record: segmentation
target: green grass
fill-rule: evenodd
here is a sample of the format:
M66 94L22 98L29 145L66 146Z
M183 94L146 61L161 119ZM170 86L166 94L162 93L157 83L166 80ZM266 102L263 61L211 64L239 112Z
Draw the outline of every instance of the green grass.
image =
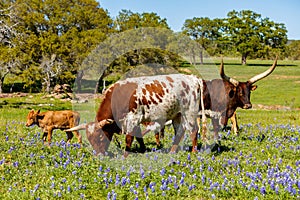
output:
M227 131L220 133L222 137L222 147L211 153L190 153L191 142L187 133L181 144L180 151L176 154L167 153L172 144L173 128L167 127L162 149L156 147L153 133L147 134L144 139L148 150L145 154L132 154L126 159L122 159L125 137L121 135L116 137L121 144L121 148L118 147L115 140L111 143L109 151L114 157L102 156L95 156L83 132L83 146L79 149L74 138L71 144L66 144L66 134L62 131L58 130L54 132L51 148L44 146L41 138L42 134L38 127L24 127L28 111L32 109L51 110L73 109L81 112L81 122L93 120L100 101L99 99L81 104L73 104L57 100L43 99L41 94L25 97L0 99L0 199L114 199L148 199L284 199L295 199L300 198L300 110L299 95L293 90L300 91L297 79L300 75L299 62L280 61L277 69L267 78L257 83L259 87L251 96L253 104L290 106L291 110L265 110L256 108L248 110L237 109L237 115L239 124L241 129L238 137ZM238 61L225 59L225 69L227 74L241 80L245 80L258 73L265 70L272 61L247 61L255 65L239 66ZM133 151L138 150L138 144L134 142Z

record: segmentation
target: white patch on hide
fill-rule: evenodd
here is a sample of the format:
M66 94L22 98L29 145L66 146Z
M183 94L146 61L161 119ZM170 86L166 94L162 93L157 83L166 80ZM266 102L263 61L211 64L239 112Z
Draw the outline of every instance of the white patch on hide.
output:
M92 125L88 125L88 129L87 127L89 133L92 134L93 134L93 133L95 129L95 124L93 123Z

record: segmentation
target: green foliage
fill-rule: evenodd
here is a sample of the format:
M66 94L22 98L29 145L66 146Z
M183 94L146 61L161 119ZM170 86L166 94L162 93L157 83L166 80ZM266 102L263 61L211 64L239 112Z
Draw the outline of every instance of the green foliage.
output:
M257 57L264 57L268 58L272 57L276 54L283 52L287 41L287 31L284 25L280 23L276 23L272 21L268 18L261 18L261 15L249 10L243 10L239 12L234 10L229 12L227 16L228 17L225 22L226 26L226 34L229 34L229 38L231 43L242 56L242 63L246 65L246 59L248 56Z
M169 68L174 69L171 71L178 71L182 66L184 62L182 58L178 55L174 53L159 49L147 48L149 49L141 49L128 52L116 59L110 64L109 69L113 69L110 73L115 77L117 73L119 78L127 74L125 73L131 72L139 68L141 69L143 67L140 65L149 66L141 71L136 71L135 74L130 74L133 76L137 76L155 74L161 74L170 73L170 70L166 69Z
M74 80L76 71L83 60L96 45L105 39L107 34L111 31L111 27L112 21L105 11L100 7L98 2L92 0L60 1L29 1L16 1L14 5L15 9L15 13L18 17L18 23L16 27L17 31L21 33L21 37L14 41L16 47L10 51L14 51L17 58L20 62L19 69L24 73L22 76L27 87L31 87L35 81L39 81L43 82L46 80L48 85L50 81L48 73L57 74L53 72L62 64L64 68L63 71L73 73L72 78L69 73L60 73L55 79L61 78L60 81L70 78ZM46 69L42 64L44 58L51 58L55 54L55 59L51 68ZM33 71L41 73L39 76L35 73ZM30 73L31 75L27 80L27 78Z
M133 13L132 11L128 10L121 10L116 18L115 22L117 30L121 32L126 30L135 29L143 27L150 27L165 28L169 29L166 18L163 19L155 13L148 13L146 12L141 14L137 13Z

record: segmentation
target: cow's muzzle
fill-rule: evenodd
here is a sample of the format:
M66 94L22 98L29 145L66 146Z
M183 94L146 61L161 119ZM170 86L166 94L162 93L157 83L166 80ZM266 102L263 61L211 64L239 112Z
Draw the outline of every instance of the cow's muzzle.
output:
M252 104L245 104L243 107L243 109L248 109L252 108Z

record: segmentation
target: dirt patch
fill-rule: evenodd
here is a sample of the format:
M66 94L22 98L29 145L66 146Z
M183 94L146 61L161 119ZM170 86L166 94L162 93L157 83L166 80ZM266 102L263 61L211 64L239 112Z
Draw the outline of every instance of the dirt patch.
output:
M0 98L6 98L21 97L25 97L29 94L25 93L2 93L1 95L0 93Z

